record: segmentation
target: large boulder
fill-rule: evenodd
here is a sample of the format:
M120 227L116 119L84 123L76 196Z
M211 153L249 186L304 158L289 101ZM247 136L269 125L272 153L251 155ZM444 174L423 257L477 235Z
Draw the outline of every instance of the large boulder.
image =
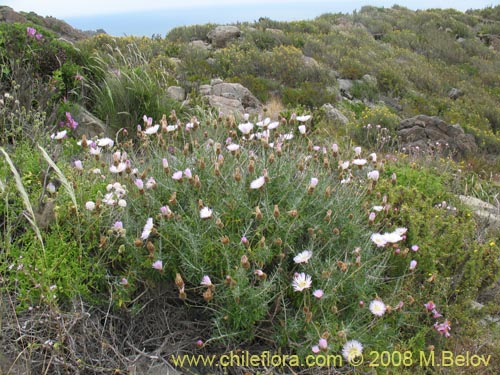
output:
M244 108L257 109L262 105L259 101L247 88L242 85L238 83L218 83L212 87L212 95L220 96L225 98L238 100L242 104Z
M349 121L347 117L339 110L329 103L325 103L321 108L323 110L325 117L327 120L332 122L336 125L346 126L347 125Z
M224 48L227 44L229 42L238 38L242 34L239 28L235 26L218 26L207 34L207 38L211 41L213 47L218 48Z
M450 125L438 117L432 116L420 115L411 118L405 119L397 126L396 131L404 147L408 149L413 149L417 147L421 150L426 150L437 149L451 155L460 157L477 152L478 147L473 136L465 133L459 125Z
M262 105L258 99L245 87L238 83L228 83L224 82L220 79L212 79L209 85L207 84L199 86L199 93L207 100L208 104L226 115L242 115L245 113L262 113Z
M215 108L225 115L238 115L244 114L245 110L241 102L235 99L232 99L220 96L212 95L207 96L208 102L210 106Z

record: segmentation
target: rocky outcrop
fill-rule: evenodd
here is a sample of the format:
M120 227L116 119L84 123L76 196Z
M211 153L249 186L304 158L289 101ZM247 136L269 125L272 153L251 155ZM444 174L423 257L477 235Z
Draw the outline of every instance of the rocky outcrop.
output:
M211 106L217 108L221 112L227 115L232 114L242 114L246 112L251 113L259 113L262 109L262 105L256 97L245 87L238 83L226 83L217 79L212 81L210 85L202 85L199 89L200 94L205 97Z
M229 42L238 38L242 34L239 28L235 26L218 26L207 34L207 38L211 41L212 46L216 48L224 48L227 44Z
M184 89L184 88L177 86L171 86L167 88L167 94L171 99L182 102L186 97L186 92Z
M415 117L406 119L400 122L396 129L397 134L401 141L403 146L408 150L417 148L420 150L438 149L449 155L462 157L477 151L478 147L473 136L465 133L459 125L450 125L438 117L432 116L420 115Z
M190 42L189 41L189 45L195 48L198 48L203 50L207 50L211 49L211 45L202 40L194 40Z
M324 104L321 108L324 114L327 121L331 122L335 125L347 126L345 125L347 125L349 121L347 117L339 110L336 108L331 104L327 103L328 104Z
M459 195L459 199L467 206L472 210L474 214L477 218L485 223L487 228L495 230L500 230L500 208L474 197L462 195Z

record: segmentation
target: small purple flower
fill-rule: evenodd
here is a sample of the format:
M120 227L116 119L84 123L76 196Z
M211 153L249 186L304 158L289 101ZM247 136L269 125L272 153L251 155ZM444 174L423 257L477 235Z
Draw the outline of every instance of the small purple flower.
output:
M40 33L37 33L35 36L36 40L38 40L38 41L42 39L43 37L44 36Z
M417 245L412 245L411 248L412 251L417 252L419 250L419 246Z
M27 27L26 32L27 30L27 35L30 37L35 37L36 31L36 29L31 27Z

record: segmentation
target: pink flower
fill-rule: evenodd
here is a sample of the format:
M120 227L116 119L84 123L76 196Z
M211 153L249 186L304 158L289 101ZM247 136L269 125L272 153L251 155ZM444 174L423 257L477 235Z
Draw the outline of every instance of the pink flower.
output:
M36 29L31 27L27 27L26 32L27 30L27 35L30 37L35 37L36 31Z
M200 285L209 287L213 286L213 285L209 276L208 275L204 275L200 284Z
M317 299L321 299L322 298L324 294L323 290L319 289L316 290L312 292L313 296L317 298Z
M417 265L417 261L415 260L411 260L410 262L409 269L413 271L416 267Z
M172 179L176 180L177 181L182 181L183 172L181 171L177 171L172 175Z
M120 281L120 284L124 286L128 286L129 284L128 280L126 280L128 279L124 277L124 279L123 277Z
M419 246L417 245L412 245L411 248L411 250L415 252L419 250Z
M442 315L441 313L440 313L435 309L432 310L433 316L433 318L437 319L443 316Z
M312 352L315 354L319 353L320 351L320 349L318 345L314 345L312 348Z
M83 169L83 165L81 161L82 160L75 160L74 162L74 166L77 170L82 171Z
M41 40L43 37L44 36L40 33L36 33L35 37L37 41L38 40Z
M162 271L163 269L163 264L162 260L158 260L156 261L152 264L152 268L158 270L158 271Z
M429 311L435 310L436 306L433 301L428 301L425 305L424 303L425 308Z
M436 322L434 325L434 329L436 329L440 334L446 336L444 337L449 337L450 335L449 330L450 332L451 326L451 325L448 320L446 320L442 323L440 323Z
M142 191L144 188L144 183L142 179L136 179L134 182L134 183L137 187L138 189Z
M324 350L327 349L328 345L327 340L323 338L321 338L318 343L319 348Z

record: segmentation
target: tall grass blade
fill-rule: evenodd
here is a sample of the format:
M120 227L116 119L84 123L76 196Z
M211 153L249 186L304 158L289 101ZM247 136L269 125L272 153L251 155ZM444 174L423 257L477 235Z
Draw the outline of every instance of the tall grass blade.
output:
M16 187L20 194L24 205L25 209L24 215L34 230L36 235L42 246L43 251L45 252L43 240L40 230L36 222L35 214L27 193L25 189L20 176L10 157L3 147L0 147L0 151L4 156L9 166L11 171L14 176Z
M76 211L78 212L78 207L76 199L76 197L72 184L70 183L62 172L47 153L44 148L42 148L39 144L38 147L41 151L44 158L52 168L53 168L62 184L70 197Z

